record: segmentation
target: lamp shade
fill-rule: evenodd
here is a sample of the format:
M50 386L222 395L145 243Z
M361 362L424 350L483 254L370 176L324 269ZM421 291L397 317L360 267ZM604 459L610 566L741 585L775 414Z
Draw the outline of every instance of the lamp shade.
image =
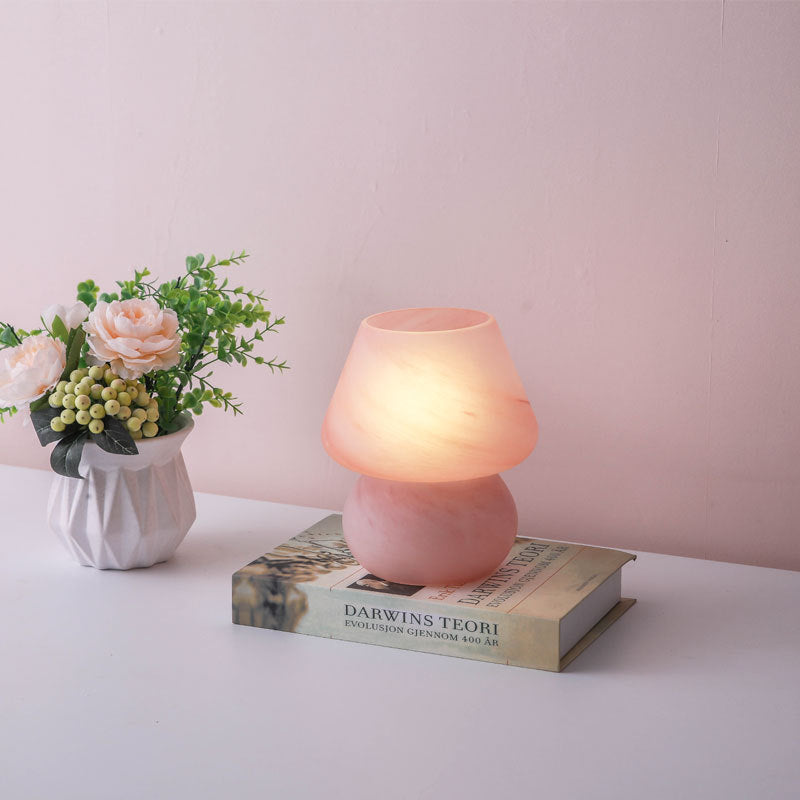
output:
M327 412L322 431L323 446L334 459L349 469L373 477L399 481L426 482L460 481L492 475L518 464L528 456L537 442L538 424L495 319L486 312L453 308L421 308L385 312L368 317L360 325Z

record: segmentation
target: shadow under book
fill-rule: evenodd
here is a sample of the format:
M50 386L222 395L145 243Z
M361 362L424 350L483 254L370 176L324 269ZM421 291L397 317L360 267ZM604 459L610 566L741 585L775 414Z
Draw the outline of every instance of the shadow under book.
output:
M636 556L616 550L518 537L504 563L491 575L463 586L431 587L393 583L367 573L352 556L343 537L341 515L333 514L233 574L233 623L560 672L636 602L621 596L621 567Z

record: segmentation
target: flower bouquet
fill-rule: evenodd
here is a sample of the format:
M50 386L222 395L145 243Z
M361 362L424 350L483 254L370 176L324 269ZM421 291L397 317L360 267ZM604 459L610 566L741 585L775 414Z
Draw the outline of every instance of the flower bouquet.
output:
M118 281L114 293L102 293L92 279L78 284L77 302L70 306L51 306L41 316L41 328L28 331L0 322L0 419L27 409L41 445L56 443L49 460L56 475L49 502L49 522L81 563L102 567L147 566L170 557L194 521L194 501L179 447L206 405L242 414L240 402L214 382L212 365L251 362L279 372L289 369L285 361L269 360L253 353L259 342L285 322L266 309L264 295L238 286L233 289L219 271L248 259L245 251L222 260L200 254L187 257L185 274L159 284L146 269L135 271L133 280Z

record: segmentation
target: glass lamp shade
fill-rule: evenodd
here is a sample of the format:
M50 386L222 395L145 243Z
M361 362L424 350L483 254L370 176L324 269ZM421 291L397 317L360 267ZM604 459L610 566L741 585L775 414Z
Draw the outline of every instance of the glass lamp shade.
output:
M360 325L327 412L322 431L323 443L330 456L347 468L368 476L394 481L423 482L461 481L490 476L515 466L529 455L537 442L538 424L495 319L486 312L453 308L421 308L385 312L368 317Z

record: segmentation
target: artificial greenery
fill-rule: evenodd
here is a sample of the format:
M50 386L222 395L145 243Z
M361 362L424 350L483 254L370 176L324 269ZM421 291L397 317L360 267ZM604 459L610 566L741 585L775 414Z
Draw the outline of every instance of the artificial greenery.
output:
M205 403L241 414L241 402L213 382L211 366L218 362L229 364L235 361L244 367L250 362L280 371L289 369L286 360L267 359L253 353L257 343L284 323L284 317L273 317L264 305L268 300L263 294L238 286L230 289L228 277L219 277L219 269L243 263L250 256L244 251L219 261L213 255L206 261L203 254L186 257L186 273L162 284L150 279L150 270L135 271L133 280L117 281L118 292L101 294L93 279L79 283L77 298L93 309L98 299L106 302L136 298L154 298L162 308L171 308L177 315L182 338L180 363L176 367L143 376L149 392L157 395L161 415L160 424L166 433L177 429L176 417L185 409L197 415L201 414ZM253 332L243 336L241 329Z
M175 279L159 283L147 269L135 270L133 280L117 281L117 292L105 293L91 278L77 285L77 298L93 310L98 301L153 299L160 307L176 312L180 339L180 360L176 366L143 374L141 383L118 380L111 370L105 370L107 388L103 386L97 366L88 371L86 357L89 347L82 326L69 330L57 315L48 327L42 319L43 329L25 331L0 321L0 349L19 345L26 337L45 333L66 343L66 363L60 383L52 391L29 405L34 427L42 445L58 442L51 455L51 467L61 474L77 477L83 443L93 441L111 453L136 454L135 438L141 438L141 432L128 410L116 402L117 392L107 398L111 383L119 383L118 392L127 399L134 415L148 412L147 420L159 420L157 425L139 420L147 436L170 434L180 427L182 413L202 414L205 404L242 414L241 402L214 382L212 365L237 363L244 367L250 362L282 372L290 368L285 361L253 354L258 343L284 323L284 317L274 317L265 307L265 295L239 286L230 288L228 277L219 274L225 268L242 264L250 256L244 251L218 261L213 254L207 261L202 253L186 258L186 271ZM88 381L83 390L88 405L89 384L98 380L91 388L104 392L102 398L92 396L91 401L113 405L101 425L75 422L76 381ZM0 422L17 411L14 407L0 408ZM86 374L97 372L90 381ZM141 396L136 400L137 384ZM131 404L128 393L137 401Z

